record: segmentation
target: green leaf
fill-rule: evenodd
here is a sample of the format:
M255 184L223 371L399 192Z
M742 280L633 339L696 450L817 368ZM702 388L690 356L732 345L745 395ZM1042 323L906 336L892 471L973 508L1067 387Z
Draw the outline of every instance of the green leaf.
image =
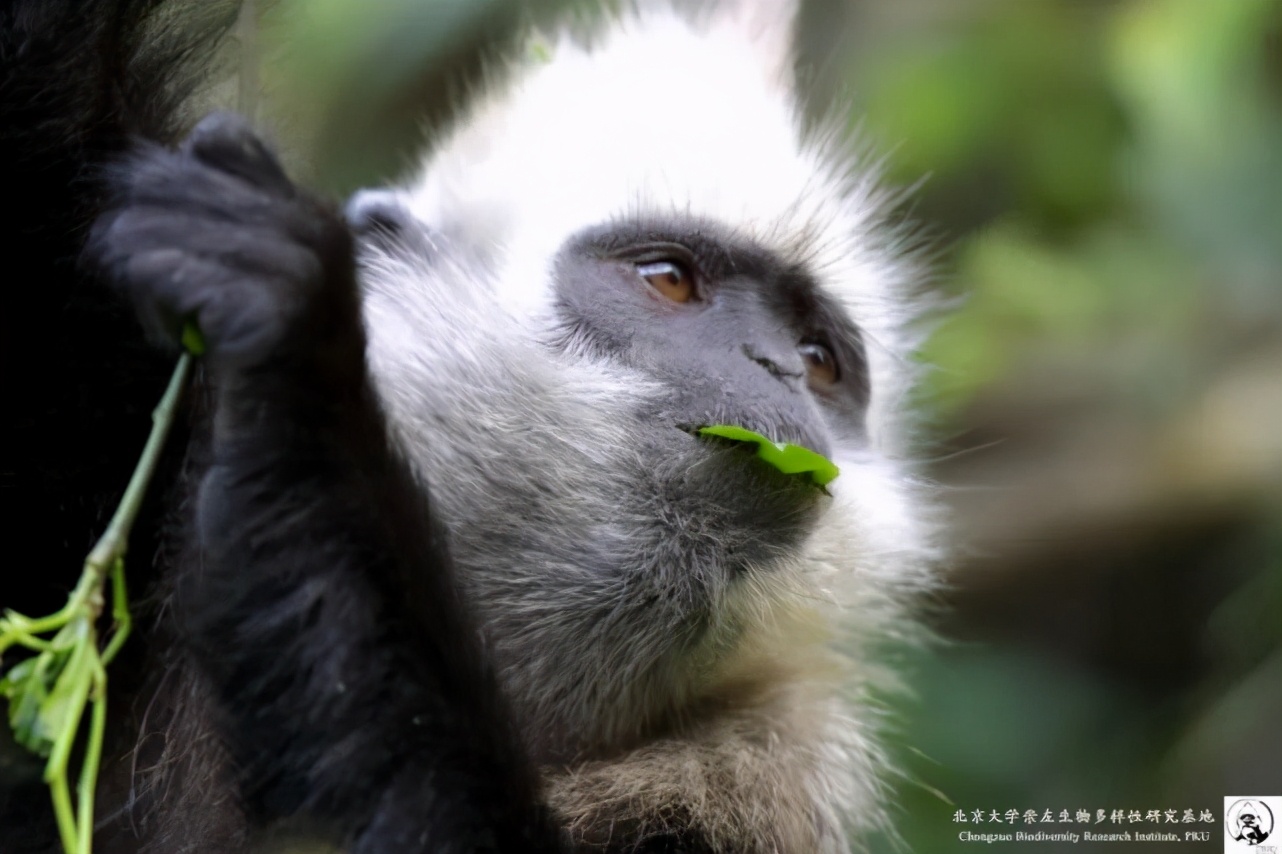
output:
M188 321L183 328L181 338L181 342L185 350L196 356L200 356L204 354L206 347L202 334L194 322Z
M18 743L41 756L48 756L58 732L48 728L43 712L50 695L50 691L69 657L65 652L45 652L14 665L0 683L0 691L9 701L9 722Z
M39 679L34 677L38 656L33 656L13 666L0 682L0 692L9 702L8 716L10 725L15 735L15 740L33 750L38 750L32 744L34 730L37 721L40 702L46 694L45 687Z
M84 710L84 701L92 674L92 657L87 646L71 657L67 665L62 670L48 695L39 706L40 731L50 735L54 741L68 729L74 729ZM85 640L86 645L92 641Z
M698 429L698 435L709 436L740 442L755 444L757 456L781 472L790 475L807 475L816 486L825 486L839 475L838 467L819 453L795 444L773 442L762 434L734 425L712 425Z
M30 678L35 666L36 657L33 656L22 661L12 667L0 681L0 694L11 700L26 689L24 683Z

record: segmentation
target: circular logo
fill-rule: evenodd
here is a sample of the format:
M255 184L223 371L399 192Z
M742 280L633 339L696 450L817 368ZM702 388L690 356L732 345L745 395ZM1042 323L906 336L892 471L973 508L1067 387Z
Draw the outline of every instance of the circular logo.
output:
M1249 846L1259 845L1271 836L1274 826L1274 816L1268 805L1261 799L1243 799L1233 802L1226 811L1225 829L1228 836L1236 842Z

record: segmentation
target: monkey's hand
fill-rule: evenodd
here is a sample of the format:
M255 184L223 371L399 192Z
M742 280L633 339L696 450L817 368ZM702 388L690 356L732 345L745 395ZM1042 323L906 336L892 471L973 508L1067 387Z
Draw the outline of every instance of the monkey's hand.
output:
M152 333L173 344L188 320L199 325L217 392L211 448L191 512L199 555L176 571L169 611L189 655L218 705L219 737L238 772L238 800L253 823L267 829L282 820L355 853L473 850L486 838L492 851L556 851L560 833L537 795L539 785L453 579L450 559L425 491L390 439L386 422L365 370L364 343L351 231L336 213L295 186L242 119L217 114L204 120L177 152L144 147L115 176L117 203L96 225L88 251L118 280Z
M243 118L218 112L204 119L176 152L154 146L142 147L110 175L115 202L96 224L87 247L90 258L103 265L129 296L150 336L176 344L185 322L194 321L205 337L207 359L217 376L267 367L297 367L318 355L355 356L358 367L363 346L354 273L352 238L338 213L293 184Z

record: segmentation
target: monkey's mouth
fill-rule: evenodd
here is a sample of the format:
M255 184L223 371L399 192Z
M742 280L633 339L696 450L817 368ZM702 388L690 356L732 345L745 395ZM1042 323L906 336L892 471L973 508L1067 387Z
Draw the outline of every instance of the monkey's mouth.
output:
M717 424L713 425L679 425L681 429L705 441L736 445L755 451L755 456L766 464L786 475L805 479L816 487L822 489L840 474L838 467L820 453L790 442L776 442L761 433L737 425Z

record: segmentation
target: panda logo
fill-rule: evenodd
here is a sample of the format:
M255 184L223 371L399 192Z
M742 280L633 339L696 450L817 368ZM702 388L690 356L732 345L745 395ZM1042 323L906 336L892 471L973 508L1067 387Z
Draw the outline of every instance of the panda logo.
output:
M1274 828L1274 812L1266 801L1277 799L1256 797L1236 799L1227 805L1225 815L1225 829L1228 841L1232 841L1237 846L1258 846L1270 837Z

